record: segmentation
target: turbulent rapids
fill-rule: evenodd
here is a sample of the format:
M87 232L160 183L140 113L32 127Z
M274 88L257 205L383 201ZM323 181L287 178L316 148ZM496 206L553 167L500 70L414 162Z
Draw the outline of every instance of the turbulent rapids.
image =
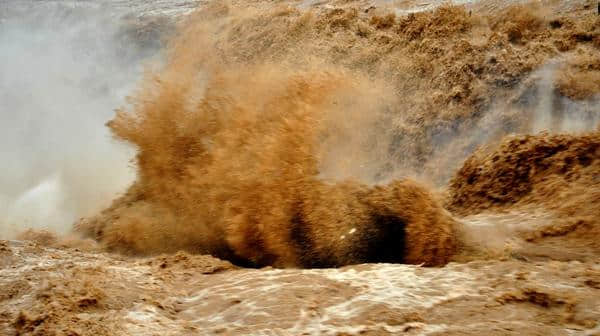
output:
M506 133L538 127L540 107L520 103L524 96L542 100L557 93L544 90L543 77L526 86L516 102L493 108L475 123L475 115L486 109L485 94L494 89L485 80L498 70L498 58L505 57L506 49L499 56L488 56L487 64L471 65L483 42L462 40L447 46L466 65L456 70L457 82L450 92L437 91L447 83L426 84L428 76L437 81L436 69L407 68L422 56L437 54L437 49L424 49L426 41L454 34L480 39L490 34L488 44L493 50L503 43L494 30L511 29L508 24L493 20L488 25L459 8L447 7L397 20L393 15L364 17L354 7L314 13L284 6L262 12L213 4L187 18L168 47L164 66L147 74L137 94L132 97L129 107L120 111L109 124L115 136L137 146L137 180L128 192L100 215L78 223L78 229L114 251L138 254L184 251L211 254L244 265L327 267L368 262L389 262L443 265L455 255L463 229L441 205L441 199L406 177L442 182L468 148ZM518 46L559 24L554 23L543 29L544 20L526 8L512 20L524 31L516 42L510 33L507 42ZM453 195L449 205L458 212L471 206L464 198L482 194L467 191L467 196ZM586 87L576 92L565 87L563 101L568 104L570 97L588 98L594 88ZM599 62L583 50L572 62ZM463 187L473 179L455 177L452 190ZM381 54L383 37L389 54L397 54L393 60ZM343 58L336 46L345 42L349 48ZM436 30L423 30L425 22L437 22ZM469 121L457 124L471 109L473 116ZM408 63L394 70L388 62L396 66L401 59ZM415 77L415 70L423 71L424 78ZM507 18L514 14L514 8L503 13ZM432 92L431 100L424 99L425 92ZM412 88L426 85L431 87L417 91ZM331 44L331 50L322 50L324 44ZM541 113L572 113L559 110ZM517 61L500 61L501 66ZM535 58L526 61L543 63Z
M256 66L218 63L209 58L218 53L200 40L176 48L162 76L155 78L133 103L133 113L121 111L109 125L116 135L137 145L138 180L127 194L99 217L79 227L91 232L110 249L134 253L175 252L180 249L209 254L254 265L326 267L367 262L402 262L442 265L453 255L455 221L424 188L408 180L395 181L386 185L370 187L356 181L332 182L320 178L319 157L338 154L325 152L352 135L352 127L339 128L336 118L350 118L358 123L368 121L351 114L374 109L359 98L370 90L367 80L323 68L298 71L272 64ZM201 49L208 60L204 61L195 48Z
M499 316L520 316L498 334L528 326L532 334L555 334L599 330L600 312L594 302L600 282L600 218L600 20L591 1L548 1L514 4L496 0L477 1L460 6L434 2L420 7L408 1L237 1L198 1L196 9L185 12L187 3L173 13L139 2L132 13L116 19L98 7L102 25L117 25L92 40L97 25L73 32L53 21L64 33L53 47L37 38L44 28L21 40L24 29L12 16L25 15L33 26L37 16L16 10L35 11L36 2L13 4L0 12L0 46L8 55L25 53L27 42L52 55L47 62L64 69L43 78L62 81L55 91L26 97L10 78L18 78L15 65L1 67L0 86L15 117L2 110L5 121L27 123L27 109L39 108L38 119L51 121L53 131L3 144L11 163L1 195L0 237L17 241L0 241L0 284L8 290L0 296L0 333L34 334L82 334L81 324L98 334L194 333L195 328L228 334L264 334L277 327L281 334L392 334L402 332L422 334L469 331L475 336L496 323ZM91 99L90 110L110 111L117 91L128 91L129 97L106 123L115 143L102 141L104 121L99 115L69 117L70 102ZM33 217L37 228L74 224L67 233L33 230L18 221ZM46 153L45 137L69 143L61 154ZM69 20L79 20L79 7L68 4L59 12ZM38 164L62 163L55 173L36 176ZM127 154L132 152L135 178L123 172ZM63 140L60 125L82 138ZM130 83L138 66L144 69L133 91ZM293 321L279 316L278 306L286 306ZM103 53L81 53L92 44ZM45 66L30 67L32 79ZM17 148L43 148L24 155ZM6 130L6 140L22 133ZM72 58L82 64L69 71ZM472 324L473 315L485 322Z

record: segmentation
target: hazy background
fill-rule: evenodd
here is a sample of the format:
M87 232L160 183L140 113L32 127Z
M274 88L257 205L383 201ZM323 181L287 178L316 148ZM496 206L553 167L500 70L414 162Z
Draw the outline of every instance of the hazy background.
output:
M0 179L0 238L9 238L26 227L50 229L59 232L67 231L76 219L99 210L106 205L133 180L135 174L129 162L135 150L113 140L104 124L124 102L125 96L130 93L140 75L142 61L157 52L159 44L157 36L146 34L145 41L139 41L139 20L111 7L79 2L24 2L3 2L0 9L0 159L2 170Z

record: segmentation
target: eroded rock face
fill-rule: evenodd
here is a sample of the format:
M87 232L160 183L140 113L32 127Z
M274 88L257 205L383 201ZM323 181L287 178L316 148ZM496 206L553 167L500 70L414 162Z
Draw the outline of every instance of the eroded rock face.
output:
M4 289L0 299L0 333L5 334L41 335L68 333L107 335L180 335L184 334L271 335L389 335L404 332L411 334L479 334L485 331L493 335L520 334L546 334L559 335L593 333L600 318L600 264L592 262L541 261L536 263L515 260L495 261L477 261L464 264L452 263L442 268L425 268L411 265L371 264L320 270L239 269L226 262L206 256L195 256L184 253L145 259L126 259L118 256L44 247L31 242L1 241L0 246L0 286Z

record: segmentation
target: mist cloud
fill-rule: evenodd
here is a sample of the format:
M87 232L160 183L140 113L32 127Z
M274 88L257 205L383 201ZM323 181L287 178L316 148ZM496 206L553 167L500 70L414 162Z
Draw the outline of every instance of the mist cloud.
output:
M123 13L111 13L106 9L83 6L69 6L54 3L31 6L5 16L0 23L0 128L0 159L3 168L0 179L0 238L9 238L25 228L43 228L58 232L66 232L79 217L90 215L105 206L134 179L135 174L129 163L134 154L134 149L114 140L104 125L114 114L114 109L122 105L125 97L135 85L141 70L141 60L155 52L156 46L143 47L131 43L123 33Z

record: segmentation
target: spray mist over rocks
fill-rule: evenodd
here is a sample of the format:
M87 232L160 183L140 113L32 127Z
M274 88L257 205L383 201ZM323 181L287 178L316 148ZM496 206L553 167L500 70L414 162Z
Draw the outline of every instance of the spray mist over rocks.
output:
M140 77L143 60L158 52L159 40L152 38L142 41L132 34L136 30L127 23L125 13L89 4L23 1L4 3L0 24L0 52L2 59L0 66L0 148L2 167L0 178L0 238L12 238L26 228L45 229L59 233L70 231L73 222L82 217L91 215L107 205L133 181L136 172L129 165L135 149L123 143L114 140L104 125L114 114L114 109L122 105L126 96Z

